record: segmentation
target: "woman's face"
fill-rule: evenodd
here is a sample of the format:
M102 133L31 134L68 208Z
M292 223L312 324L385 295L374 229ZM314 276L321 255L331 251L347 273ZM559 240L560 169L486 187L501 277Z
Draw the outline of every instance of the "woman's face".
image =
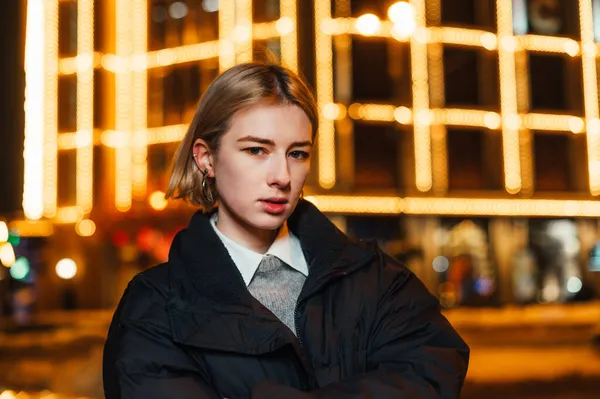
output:
M312 129L310 121L302 109L294 105L257 105L236 113L231 120L230 129L222 136L218 155L198 156L199 167L203 170L208 168L210 176L215 178L219 199L219 219L225 218L238 224L245 230L277 230L294 210L310 170L310 156L312 148ZM200 150L201 140L197 140L194 151ZM208 160L208 165L201 163Z

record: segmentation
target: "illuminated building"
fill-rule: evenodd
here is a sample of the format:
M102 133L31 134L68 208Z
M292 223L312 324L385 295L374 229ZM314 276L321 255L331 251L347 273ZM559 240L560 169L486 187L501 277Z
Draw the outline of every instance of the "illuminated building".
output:
M443 248L453 238L440 238L446 225L460 242L476 236L479 260L479 286L500 293L497 302L512 302L512 257L529 242L528 218L574 218L581 236L581 251L588 251L597 239L600 210L600 123L597 77L599 27L593 23L600 10L598 1L578 0L540 14L537 0L459 2L448 0L413 0L409 2L341 0L189 0L185 1L109 0L29 0L27 16L24 217L23 226L54 225L53 242L64 232L75 237L64 244L71 250L83 242L115 241L119 256L111 270L96 271L101 265L82 263L82 271L107 284L123 272L117 264L136 264L140 236L155 237L154 230L171 232L186 222L190 212L178 204L161 202L158 193L166 188L169 160L193 113L198 97L220 71L251 58L256 49L267 48L289 67L303 72L313 84L322 113L314 171L306 195L342 227L361 235L367 224L377 236L382 225L400 225L381 241L389 241L404 232L400 252L416 247L422 254L416 271L434 292L449 286L451 275L440 279L438 274L452 269L443 259L461 256ZM155 258L165 258L164 240L154 243ZM443 302L450 306L458 299L449 295ZM90 229L87 219L95 221L95 235ZM583 267L578 278L591 278Z

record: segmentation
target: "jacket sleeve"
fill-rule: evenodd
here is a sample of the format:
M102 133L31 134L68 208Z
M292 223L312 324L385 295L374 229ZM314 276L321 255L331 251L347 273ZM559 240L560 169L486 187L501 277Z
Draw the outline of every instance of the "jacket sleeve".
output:
M336 399L380 398L433 399L458 399L467 371L469 356L469 348L441 313L438 300L432 296L418 278L393 260L388 260L383 278L393 277L392 283L379 300L374 322L370 335L367 356L367 372L310 392L310 396L298 392L297 398Z
M199 374L199 369L191 357L174 343L167 328L163 325L167 320L163 304L157 299L161 296L138 276L130 283L115 313L104 348L103 361L103 382L106 399L162 399L166 398L187 399L205 399L220 398L204 377Z

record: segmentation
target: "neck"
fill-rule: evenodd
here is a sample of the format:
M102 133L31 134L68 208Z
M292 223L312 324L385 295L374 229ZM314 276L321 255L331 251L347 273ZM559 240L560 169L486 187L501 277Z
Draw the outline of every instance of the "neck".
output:
M247 248L255 252L265 254L277 236L279 229L273 230L264 230L250 225L237 217L231 213L227 211L226 207L220 205L218 211L218 217L216 225L217 229L226 236Z

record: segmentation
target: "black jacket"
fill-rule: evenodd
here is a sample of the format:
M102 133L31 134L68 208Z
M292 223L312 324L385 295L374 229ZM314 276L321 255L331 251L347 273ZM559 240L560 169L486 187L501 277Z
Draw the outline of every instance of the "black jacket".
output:
M173 242L167 263L142 272L130 282L115 313L105 346L103 372L105 393L108 399L127 399L280 398L458 398L468 366L469 348L440 313L438 302L409 270L379 250L375 244L350 240L310 203L302 200L288 221L289 229L299 238L310 271L299 298L295 314L298 338L267 309L251 296L238 270L209 223L209 217L199 212L193 216L188 228L178 233Z

